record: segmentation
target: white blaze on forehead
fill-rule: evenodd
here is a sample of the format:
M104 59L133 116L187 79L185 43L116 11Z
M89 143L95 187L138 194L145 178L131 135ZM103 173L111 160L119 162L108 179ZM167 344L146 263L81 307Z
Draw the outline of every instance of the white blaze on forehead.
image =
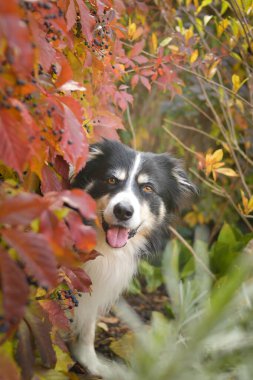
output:
M112 173L113 176L119 180L123 181L124 180L126 179L126 174L127 176L126 170L122 169L115 169Z
M134 163L131 169L130 168L128 183L128 187L131 187L133 182L134 182L136 176L140 165L141 159L141 153L138 153L136 156Z

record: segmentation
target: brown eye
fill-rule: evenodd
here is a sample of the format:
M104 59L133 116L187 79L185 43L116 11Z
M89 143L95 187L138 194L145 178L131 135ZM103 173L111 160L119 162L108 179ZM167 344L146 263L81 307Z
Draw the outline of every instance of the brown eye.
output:
M111 185L115 185L117 183L117 179L115 177L111 177L107 179L107 183Z
M153 188L151 186L147 185L143 185L142 190L147 193L152 193L153 192Z

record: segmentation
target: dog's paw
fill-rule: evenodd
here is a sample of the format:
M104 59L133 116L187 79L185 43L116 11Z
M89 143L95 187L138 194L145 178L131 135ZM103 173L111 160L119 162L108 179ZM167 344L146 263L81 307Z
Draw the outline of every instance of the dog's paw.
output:
M96 377L103 378L108 378L110 373L110 366L109 362L102 358L98 358L94 349L92 346L81 346L77 344L71 347L71 350L73 358L83 367L88 370L89 373L96 376Z

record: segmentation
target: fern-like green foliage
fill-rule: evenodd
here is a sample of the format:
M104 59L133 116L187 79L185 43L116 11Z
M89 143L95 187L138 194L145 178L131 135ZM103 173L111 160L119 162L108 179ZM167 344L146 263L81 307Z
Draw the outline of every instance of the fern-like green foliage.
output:
M251 380L253 376L253 323L252 319L253 309L253 285L252 276L253 262L252 258L253 244L252 236L236 236L236 240L232 238L238 233L227 226L223 226L215 246L211 247L211 255L205 242L199 239L194 242L195 251L202 262L211 267L208 260L218 261L217 254L222 255L221 250L217 248L217 244L223 244L224 253L229 252L236 253L230 255L230 262L225 264L224 268L217 272L215 280L208 272L204 270L199 259L194 262L194 273L182 279L183 268L180 269L180 244L174 240L169 243L163 255L162 270L170 301L170 306L173 317L168 319L162 314L155 312L152 319L151 326L144 326L133 311L124 303L119 304L119 312L135 332L135 344L127 366L120 365L113 369L110 379L115 380L193 380Z

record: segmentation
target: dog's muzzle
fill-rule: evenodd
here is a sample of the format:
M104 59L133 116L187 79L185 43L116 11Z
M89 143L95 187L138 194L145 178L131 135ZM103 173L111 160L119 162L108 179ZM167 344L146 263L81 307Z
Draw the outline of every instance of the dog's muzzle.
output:
M130 238L133 238L137 232L139 227L135 229L130 230L132 229L127 228L122 225L114 225L110 226L105 220L103 216L102 219L102 225L106 235L106 242L113 248L121 248L125 246Z

